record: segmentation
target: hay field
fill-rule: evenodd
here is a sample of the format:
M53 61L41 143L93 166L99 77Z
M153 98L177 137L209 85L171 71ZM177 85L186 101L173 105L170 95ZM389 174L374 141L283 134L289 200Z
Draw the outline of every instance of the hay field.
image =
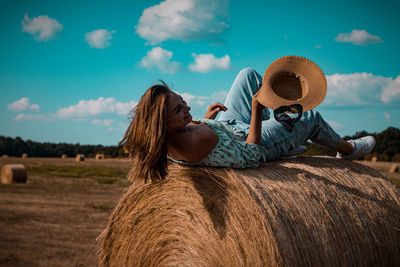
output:
M96 238L105 227L112 210L118 202L121 196L130 183L124 178L130 167L129 161L124 159L112 159L96 160L88 158L82 162L76 162L74 158L63 159L59 158L0 158L0 169L4 164L21 163L25 165L28 171L28 180L27 184L0 185L0 265L5 266L97 266L97 245ZM391 163L379 162L375 163L367 162L360 162L380 171L399 185L400 173L389 174Z
M124 189L128 187L130 183L124 178L129 169L129 161L123 160L106 159L99 161L90 158L83 162L76 162L74 158L63 159L59 158L8 158L0 158L0 168L5 164L16 163L24 164L28 172L28 180L26 184L14 184L6 185L0 184L0 266L96 266L97 260L97 248L96 239L100 232L104 229L113 207L117 204Z
M400 172L394 173L390 173L389 171L391 167L394 164L398 164L400 167L400 163L398 161L397 163L391 162L383 162L377 161L379 162L363 161L359 161L359 162L380 172L385 176L390 179L390 181L396 185L398 187L400 187Z

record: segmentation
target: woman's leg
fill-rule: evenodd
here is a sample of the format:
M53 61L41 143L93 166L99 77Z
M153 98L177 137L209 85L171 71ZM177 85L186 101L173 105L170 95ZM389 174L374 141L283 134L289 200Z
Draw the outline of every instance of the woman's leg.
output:
M227 96L226 100L224 104L227 108L227 111L221 112L218 120L231 120L235 119L244 123L249 124L251 117L251 108L252 98L255 93L261 88L262 78L254 69L250 68L246 68L241 70L235 79ZM263 112L263 120L269 119L269 110L265 109Z
M317 111L312 110L304 112L302 117L296 124L292 131L293 132L288 132L281 124L273 118L267 121L263 121L262 126L262 145L267 148L267 160L275 160L286 154L290 150L302 144L309 139L316 143L329 147L336 150L341 142L341 138L329 125L321 116ZM294 113L293 116L297 116Z

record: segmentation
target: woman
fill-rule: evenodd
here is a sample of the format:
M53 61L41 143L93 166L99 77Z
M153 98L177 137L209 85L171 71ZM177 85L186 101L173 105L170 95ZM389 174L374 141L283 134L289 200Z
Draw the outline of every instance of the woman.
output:
M261 85L261 76L252 69L248 68L241 71L236 78L227 97L225 104L215 103L209 107L204 119L191 119L190 108L181 96L171 91L165 83L150 87L141 98L134 110L133 118L120 144L124 145L125 149L133 159L133 166L129 175L129 179L141 179L155 181L164 180L168 171L168 159L182 163L203 166L215 166L239 168L258 167L260 161L275 160L287 155L302 153L301 144L310 139L314 142L335 149L338 153L338 157L351 159L363 156L371 152L375 144L374 138L370 136L355 140L345 141L325 122L317 111L311 110L304 113L291 132L285 129L282 124L273 118L269 118L269 111L257 99ZM222 111L219 120L215 120L216 116Z

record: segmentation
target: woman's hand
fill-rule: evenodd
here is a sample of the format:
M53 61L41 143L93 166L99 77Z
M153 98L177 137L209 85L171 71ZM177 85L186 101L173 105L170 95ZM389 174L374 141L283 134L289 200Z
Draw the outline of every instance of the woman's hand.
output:
M215 119L217 115L220 111L226 111L227 109L223 104L219 103L216 103L209 106L207 112L204 117L204 118L209 119Z
M264 106L259 102L257 98L259 93L260 93L261 90L260 90L255 94L253 95L252 100L252 111L260 112L261 111L266 107Z

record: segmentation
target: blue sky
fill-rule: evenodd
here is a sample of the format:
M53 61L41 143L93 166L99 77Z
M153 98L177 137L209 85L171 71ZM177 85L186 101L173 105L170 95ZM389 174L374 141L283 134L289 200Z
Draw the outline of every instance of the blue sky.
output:
M262 75L271 62L284 55L298 55L311 59L321 67L328 80L328 93L323 103L317 109L340 135L351 135L358 131L380 132L390 126L400 127L400 24L397 13L400 8L399 1L289 1L236 1L196 0L135 1L23 1L0 0L0 30L2 37L0 44L0 135L49 142L114 145L120 140L128 124L127 114L147 88L160 78L186 98L194 116L202 116L209 104L223 101L236 75L242 68L252 67Z

